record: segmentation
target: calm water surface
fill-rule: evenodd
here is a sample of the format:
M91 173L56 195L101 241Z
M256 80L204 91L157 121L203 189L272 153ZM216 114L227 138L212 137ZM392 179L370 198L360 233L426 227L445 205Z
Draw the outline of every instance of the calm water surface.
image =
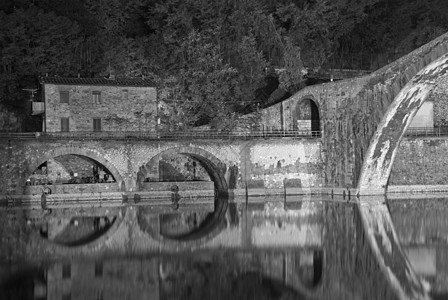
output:
M142 205L122 207L61 208L52 210L1 208L0 276L1 282L0 299L395 299L374 258L366 239L354 200L322 198L305 199L297 196L286 199L267 198L231 203L222 215L217 215L212 204L199 204L192 206L181 206L177 209L167 206ZM427 198L423 199L386 199L402 246L417 274L427 282L435 299L445 299L448 295L448 200L444 198Z

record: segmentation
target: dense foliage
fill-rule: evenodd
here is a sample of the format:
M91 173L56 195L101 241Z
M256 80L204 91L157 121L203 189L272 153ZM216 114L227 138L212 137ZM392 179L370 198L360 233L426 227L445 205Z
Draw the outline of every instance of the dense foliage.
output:
M47 75L92 77L105 76L143 76L151 78L158 84L162 99L167 105L165 110L167 122L175 128L202 124L210 122L218 127L225 128L232 125L232 118L239 109L256 104L258 91L265 85L265 79L272 67L284 70L279 77L281 89L292 92L300 88L304 75L323 67L376 68L428 41L446 30L448 6L444 0L227 0L220 1L204 0L24 0L14 1L10 0L0 3L0 69L0 104L11 110L26 112L28 95L22 88L38 87L38 77Z

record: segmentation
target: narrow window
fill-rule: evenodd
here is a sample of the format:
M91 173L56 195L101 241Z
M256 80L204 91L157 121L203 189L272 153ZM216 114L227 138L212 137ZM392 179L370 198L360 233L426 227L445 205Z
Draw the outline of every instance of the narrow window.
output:
M62 278L64 279L71 278L71 264L69 263L65 264L63 264L62 271Z
M61 118L61 132L69 132L69 118Z
M101 130L101 118L94 118L93 121L93 131L96 132L100 132Z
M101 92L99 91L94 91L92 92L93 100L94 104L101 104Z
M60 91L60 103L65 103L69 104L69 91Z
M128 94L129 94L127 89L123 89L122 93L123 95L123 99L126 100L128 99Z

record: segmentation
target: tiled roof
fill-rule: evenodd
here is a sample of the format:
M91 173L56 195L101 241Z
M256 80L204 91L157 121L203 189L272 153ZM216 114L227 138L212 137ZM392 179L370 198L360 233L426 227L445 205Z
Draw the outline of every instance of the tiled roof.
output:
M83 85L106 86L123 86L146 87L155 87L155 84L152 80L139 78L118 78L114 79L98 78L74 78L52 77L41 77L41 83L44 84L72 85Z

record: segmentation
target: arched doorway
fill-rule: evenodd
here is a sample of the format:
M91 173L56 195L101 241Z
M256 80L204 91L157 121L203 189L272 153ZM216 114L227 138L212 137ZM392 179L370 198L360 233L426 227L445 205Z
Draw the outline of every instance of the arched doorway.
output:
M318 106L314 100L308 97L302 100L298 103L294 112L293 122L293 129L304 135L311 135L316 136L320 135L320 115Z

